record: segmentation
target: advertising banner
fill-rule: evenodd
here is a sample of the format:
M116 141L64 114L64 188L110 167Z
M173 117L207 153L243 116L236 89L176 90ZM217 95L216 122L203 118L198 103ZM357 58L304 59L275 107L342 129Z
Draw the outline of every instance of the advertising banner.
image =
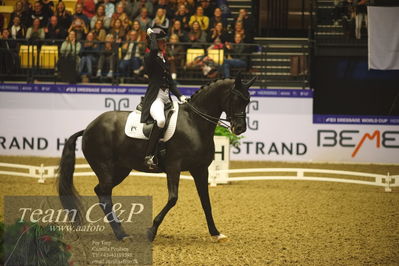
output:
M148 196L114 196L112 205L105 202L99 202L97 196L85 196L79 197L80 203L76 208L65 208L61 205L59 197L54 196L4 196L4 221L5 227L2 236L2 246L6 260L6 265L150 265L152 261L152 245L147 236L147 230L152 224L152 198ZM64 197L62 201L75 201L71 198ZM123 237L128 237L128 241L119 241ZM114 232L124 232L121 237ZM112 230L116 227L120 230Z
M363 116L330 116L313 114L313 95L311 90L251 89L251 101L247 108L247 130L243 135L240 147L231 147L230 160L315 161L342 162L399 163L399 117ZM101 113L116 110L133 111L146 90L146 86L104 86L13 84L0 84L0 117L2 125L0 131L0 155L52 156L59 157L67 138L74 133L83 129ZM199 87L180 87L182 92L190 97ZM82 157L78 138L77 156Z

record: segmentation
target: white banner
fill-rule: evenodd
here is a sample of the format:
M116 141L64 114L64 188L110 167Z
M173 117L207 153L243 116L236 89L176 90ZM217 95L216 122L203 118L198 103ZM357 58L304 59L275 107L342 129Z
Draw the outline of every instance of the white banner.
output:
M312 107L313 100L311 96L302 97L293 92L289 96L285 96L286 91L271 94L271 90L263 91L257 89L251 98L251 102L248 107L247 128L239 148L231 148L230 159L235 160L255 160L352 162L391 163L399 163L399 118L389 118L363 117L359 118L347 117L328 117L314 118ZM0 92L0 155L15 155L60 157L66 139L74 133L85 128L90 122L103 112L111 110L133 110L139 102L141 94L101 94L14 92ZM79 137L77 157L82 157Z
M398 28L399 22L399 7L386 7L368 6L368 34L369 42L368 46L369 50L369 69L388 70L399 70L399 32Z

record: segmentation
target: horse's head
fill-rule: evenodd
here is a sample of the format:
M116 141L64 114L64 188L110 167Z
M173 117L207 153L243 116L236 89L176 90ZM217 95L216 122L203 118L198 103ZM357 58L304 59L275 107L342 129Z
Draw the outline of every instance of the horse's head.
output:
M246 130L246 107L250 101L249 89L255 81L256 77L253 78L246 83L241 81L241 77L239 74L236 78L234 83L230 89L228 105L225 109L226 110L227 118L231 123L232 132L237 135L243 134Z

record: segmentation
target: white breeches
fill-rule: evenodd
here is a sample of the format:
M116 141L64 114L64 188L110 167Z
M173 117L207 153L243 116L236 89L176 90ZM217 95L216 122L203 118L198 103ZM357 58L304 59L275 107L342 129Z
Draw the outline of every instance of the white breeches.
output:
M162 91L164 90L160 89L158 93L157 97L152 104L150 108L150 113L153 119L157 121L157 126L160 128L164 128L165 124L164 105L169 102L170 102L169 95L169 90Z

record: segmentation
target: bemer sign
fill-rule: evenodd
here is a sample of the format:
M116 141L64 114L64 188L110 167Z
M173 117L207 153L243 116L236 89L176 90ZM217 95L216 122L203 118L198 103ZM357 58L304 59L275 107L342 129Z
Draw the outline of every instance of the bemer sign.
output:
M251 89L251 101L247 108L247 129L239 147L231 149L230 160L317 161L343 162L399 163L399 117L353 116L321 116L313 115L313 96L311 90L270 90ZM2 125L0 131L0 155L48 156L59 157L66 139L74 133L84 128L101 113L112 110L134 110L145 90L145 86L88 86L56 85L0 84L0 117ZM182 92L189 96L199 88L193 87L181 87ZM80 149L80 139L78 139L77 156L82 157Z

